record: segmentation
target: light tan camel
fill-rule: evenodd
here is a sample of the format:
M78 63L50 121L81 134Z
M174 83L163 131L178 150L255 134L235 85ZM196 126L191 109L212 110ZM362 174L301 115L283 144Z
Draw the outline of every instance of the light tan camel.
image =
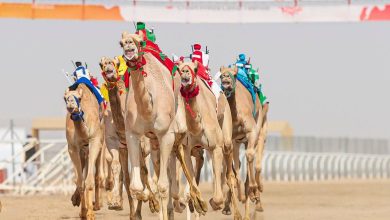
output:
M129 149L129 155L132 167L130 188L134 193L139 195L143 190L141 178L141 163L140 159L141 151L139 145L141 139L144 135L150 138L151 144L153 149L158 149L159 157L157 189L160 197L161 214L163 219L168 219L168 209L171 216L173 210L171 197L176 197L178 200L178 191L177 187L173 187L169 180L174 179L175 173L174 149L174 145L179 145L186 132L186 128L180 119L181 114L184 119L184 113L180 114L180 103L177 98L177 94L172 89L172 80L170 71L155 57L150 53L142 51L141 40L140 35L130 34L124 32L120 43L123 49L127 64L130 70L130 75L131 85L127 95L125 120L126 132L126 138ZM167 167L170 167L169 178ZM178 78L177 83L174 84L180 83Z
M262 109L259 99L256 95L256 104L254 105L250 92L242 85L240 81L236 80L237 68L230 68L220 67L222 88L228 99L232 114L233 124L233 134L234 168L236 173L239 174L240 167L239 154L239 148L241 143L244 143L246 147L246 155L248 172L247 175L245 195L242 191L240 175L237 175L238 180L237 182L240 200L245 202L245 215L244 219L249 219L249 200L256 201L257 205L256 210L261 211L260 193L262 190L261 175L260 177L262 159L266 132L266 117L267 108ZM230 214L229 202L226 202L223 214ZM254 175L253 164L256 157L256 175Z
M158 212L159 208L159 204L157 199L150 186L151 181L148 178L148 168L145 161L141 159L142 169L142 179L143 183L146 187L137 205L137 209L135 210L129 187L130 183L130 179L128 169L128 155L125 132L124 115L124 109L127 92L123 80L122 81L118 75L119 58L112 59L107 57L101 57L100 66L102 70L102 74L106 82L105 86L107 86L110 103L110 108L112 109L113 123L115 127L117 135L121 144L119 148L120 160L123 168L123 173L125 177L125 187L129 196L130 212L130 219L136 218L141 219L141 215L142 201L149 201L149 206L152 212ZM142 137L140 143L144 159L151 152L149 140L145 137ZM155 157L153 161L155 164Z
M218 210L223 202L222 183L221 179L222 169L222 162L224 158L227 165L227 183L230 188L234 190L235 179L232 167L233 163L233 153L231 137L232 137L232 119L229 105L225 96L221 94L218 100L218 104L215 96L212 92L200 78L196 77L199 63L196 60L194 63L190 62L186 63L180 63L179 67L181 78L181 82L182 86L180 91L186 102L186 119L188 130L186 161L187 165L192 164L189 154L196 148L201 147L209 151L211 155L213 165L214 183L214 194L212 199L210 199L210 204L214 210ZM234 219L242 219L238 209L238 202L233 190ZM197 164L197 181L199 181L199 175L201 166ZM194 172L191 165L189 170L192 177L194 177ZM195 155L201 156L199 152L193 153ZM198 162L203 162L201 158Z
M103 149L104 135L104 124L99 117L99 106L97 100L87 86L81 84L71 92L68 88L65 93L64 98L68 112L66 119L66 136L68 144L68 150L76 172L76 189L72 197L72 202L74 206L79 206L81 201L81 208L80 217L88 219L95 219L93 210L99 210L102 203L101 197L101 187L103 187L104 176L103 163L105 150ZM93 205L93 193L95 189L95 202ZM83 172L84 168L86 173L85 180L83 177ZM96 168L94 176L94 166Z

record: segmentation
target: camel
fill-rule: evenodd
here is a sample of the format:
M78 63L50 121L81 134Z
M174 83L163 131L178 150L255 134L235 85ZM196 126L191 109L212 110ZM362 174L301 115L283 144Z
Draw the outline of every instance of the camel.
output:
M225 159L227 170L226 176L228 185L232 190L234 186L235 179L232 167L233 162L232 135L232 121L231 114L228 102L225 96L221 94L218 100L218 104L215 96L212 92L200 78L196 76L200 64L197 61L193 62L179 63L179 69L181 77L181 87L180 91L186 102L186 120L188 131L186 162L189 165L192 164L190 157L191 151L195 148L201 147L209 151L211 155L213 165L214 183L214 194L212 199L210 199L210 204L214 210L218 210L223 202L222 181L221 179L223 158ZM242 219L238 209L238 202L233 191L234 219ZM199 182L199 175L201 166L197 164L197 182ZM189 170L191 177L195 177L192 165ZM197 155L202 155L198 151ZM203 162L201 157L199 162Z
M103 186L104 174L103 167L104 151L103 147L104 137L104 122L99 119L99 105L96 99L88 87L84 84L80 84L73 91L68 88L65 93L64 98L68 112L66 118L66 136L68 144L68 151L74 166L76 173L76 189L72 197L72 202L74 206L79 206L81 201L81 207L80 218L95 219L94 210L99 210L102 204L101 195L101 187ZM93 193L95 190L95 203L93 203ZM85 180L83 177L83 169L86 174ZM94 167L96 167L96 171L94 175Z
M185 121L184 103L178 93L178 89L171 88L178 88L180 84L180 78L177 74L171 75L170 71L151 53L144 50L144 45L139 35L131 34L124 32L120 43L124 52L126 63L130 71L130 76L131 86L127 95L126 108L126 135L129 148L129 154L132 166L132 175L130 189L138 195L142 190L142 185L140 179L140 174L139 147L135 147L139 141L140 137L144 135L150 138L153 149L158 149L159 157L159 167L157 186L161 204L161 214L163 219L167 219L168 215L173 215L172 199L179 200L178 187L175 180L176 164L173 158L176 155L181 163L183 170L188 171L184 162L181 142L185 136L187 129ZM203 201L200 197L200 193L193 193L192 197L197 210L208 210ZM170 168L169 179L167 169L168 165Z
M248 171L247 176L245 195L242 192L240 175L237 175L237 183L240 201L245 201L245 215L244 219L249 219L249 200L256 201L256 211L262 211L262 208L260 200L260 192L262 191L261 172L261 165L262 159L267 126L266 115L268 108L266 104L264 110L257 95L256 97L256 103L254 106L250 92L246 89L240 81L236 79L237 71L237 67L233 68L220 67L222 88L228 100L232 114L233 124L233 134L234 168L236 173L239 174L240 165L239 156L239 148L241 143L244 143L246 147L246 155ZM226 201L223 213L230 214L229 201ZM254 176L253 163L256 156L256 172Z
M113 210L123 210L123 200L122 196L123 186L123 176L122 169L119 158L119 149L121 144L114 125L112 113L110 105L107 105L106 110L104 113L105 130L105 134L106 154L107 166L108 164L107 175L106 188L108 200L108 209Z
M123 80L119 79L117 68L119 65L119 60L117 56L113 59L106 57L101 57L100 66L102 70L102 74L106 82L110 103L110 107L112 110L113 121L121 143L120 152L120 160L123 167L124 165L123 173L125 177L125 187L128 193L131 212L131 217L141 218L141 208L142 204L141 200L145 202L149 200L149 206L152 212L158 212L159 208L159 204L154 192L153 192L149 183L154 182L148 179L148 166L146 166L146 160L141 160L142 179L143 183L146 187L140 200L137 205L137 210L135 213L134 210L133 199L131 198L129 189L130 179L128 169L128 156L126 142L124 119L124 104L126 97L126 89ZM142 154L144 159L150 154L151 150L149 141L146 137L142 137L140 143ZM152 154L152 159L156 172L158 172L156 154Z

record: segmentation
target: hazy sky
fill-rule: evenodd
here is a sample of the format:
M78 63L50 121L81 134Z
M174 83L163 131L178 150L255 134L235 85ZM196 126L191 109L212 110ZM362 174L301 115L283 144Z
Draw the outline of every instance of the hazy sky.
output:
M155 29L158 43L166 54L189 54L191 43L198 42L209 46L213 74L222 65L228 65L234 61L238 53L244 52L250 55L252 63L260 68L264 84L264 90L271 102L269 120L288 120L298 135L332 136L369 137L390 138L390 102L388 98L390 93L390 23L307 23L305 24L151 24ZM4 125L10 118L14 118L18 124L28 124L33 117L42 116L65 116L65 108L62 97L68 83L60 70L74 71L70 60L80 59L87 62L94 75L101 75L98 63L101 56L113 56L121 53L118 41L123 30L134 31L133 24L118 22L51 21L41 20L12 20L0 19L1 94L0 125Z

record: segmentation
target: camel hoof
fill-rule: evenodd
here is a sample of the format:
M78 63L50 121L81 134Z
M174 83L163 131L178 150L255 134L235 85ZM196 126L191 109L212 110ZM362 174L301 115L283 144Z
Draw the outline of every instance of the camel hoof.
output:
M193 203L191 198L188 202L188 205L191 213L194 213L194 208Z
M135 220L142 220L142 216L141 213L137 212L135 218Z
M193 207L199 214L204 215L208 210L207 204L200 196L200 194L196 194L191 198L190 202L191 200ZM190 209L191 211L191 208Z
M175 212L180 213L182 213L185 209L186 208L185 204L181 202L178 200L174 200L174 201L173 203Z
M221 209L220 205L222 204L217 204L213 199L212 197L209 201L209 202L212 207L214 211L219 210Z
M253 202L256 202L257 200L257 187L255 186L253 187L249 187L248 195L250 200Z
M149 207L151 212L154 213L158 213L160 209L160 206L158 200L154 197L156 196L150 196L149 199Z
M118 211L123 210L123 205L116 202L112 203L108 203L107 205L109 210L113 210Z
M94 202L93 203L93 210L96 211L100 210L100 205L98 203Z
M76 189L74 193L71 198L71 199L73 206L80 206L81 201L81 197L80 193L78 189Z
M250 220L250 218L248 217L244 217L243 220Z
M86 219L89 220L95 220L95 215L93 211L88 211L86 215Z
M258 212L263 212L264 210L260 201L259 200L256 204L255 210Z
M229 206L224 206L226 207L222 210L222 214L227 215L231 215L231 210Z
M80 214L79 212L79 217L83 219L85 219L87 215L87 211L89 210L85 209L81 209Z
M166 210L168 211L168 219L170 220L174 220L174 211L175 210L171 209Z
M242 220L242 216L238 214L234 216L234 220Z

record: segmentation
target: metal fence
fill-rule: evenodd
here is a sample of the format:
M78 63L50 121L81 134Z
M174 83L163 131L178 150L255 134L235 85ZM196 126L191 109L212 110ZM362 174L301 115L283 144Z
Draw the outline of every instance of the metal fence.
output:
M388 141L384 140L359 139L298 137L286 140L279 137L268 137L265 154L262 162L263 166L262 174L265 181L319 181L353 179L377 179L390 178L390 158ZM41 140L39 150L25 162L18 160L33 145L25 145L23 149L16 152L8 158L0 160L0 170L12 164L15 168L13 172L8 173L7 177L0 185L0 192L19 194L52 193L70 193L74 190L73 169L67 150L67 146L65 140ZM213 181L211 163L207 155L201 176L201 181L209 182ZM16 141L2 140L0 144L4 147L11 147L11 143ZM244 147L240 151L242 164L246 163ZM246 166L242 166L240 175L243 180L246 173ZM34 166L33 172L27 173L25 169Z

